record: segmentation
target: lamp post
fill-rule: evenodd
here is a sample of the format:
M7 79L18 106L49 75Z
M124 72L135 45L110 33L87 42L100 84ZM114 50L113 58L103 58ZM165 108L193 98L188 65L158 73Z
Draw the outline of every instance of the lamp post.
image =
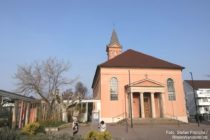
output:
M130 69L129 72L129 98L130 102L129 100L130 104L130 110L131 124L131 128L133 128L133 120L132 107L132 101L131 97L132 99L131 93L132 95L131 91L130 80Z
M194 95L194 99L196 112L196 118L198 126L199 128L200 124L198 115L197 111L198 113L197 108L197 106L195 94L196 94L195 91L194 83L193 76L192 72L190 72L192 82L192 86Z

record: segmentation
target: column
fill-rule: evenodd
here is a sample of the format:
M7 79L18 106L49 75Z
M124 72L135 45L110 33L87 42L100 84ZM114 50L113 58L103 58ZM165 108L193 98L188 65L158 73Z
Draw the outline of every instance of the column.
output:
M152 114L152 118L156 118L155 105L154 96L154 92L152 92L151 95L151 102Z
M25 120L25 124L26 126L29 122L29 115L30 103L27 103L26 106L26 113Z
M88 122L88 113L89 115L88 106L88 102L86 102L86 107L85 111L86 115L86 122Z
M128 101L129 105L129 118L131 118L131 115L133 119L133 95L131 91L129 94L128 92L128 96L129 102Z
M133 114L134 116L133 111L133 93L131 91L130 95L131 93L131 102L132 112L131 110L132 114L132 118L134 118Z
M165 102L164 93L160 93L161 99L161 108L162 116L164 119L165 115Z
M21 105L19 117L19 127L17 128L22 128L22 122L23 116L23 112L24 108L23 110L24 104L23 99L21 102Z
M14 106L12 110L12 128L15 129L17 124L17 114L18 102L16 99L14 102Z
M145 118L144 105L144 93L140 93L140 97L141 111L141 118Z

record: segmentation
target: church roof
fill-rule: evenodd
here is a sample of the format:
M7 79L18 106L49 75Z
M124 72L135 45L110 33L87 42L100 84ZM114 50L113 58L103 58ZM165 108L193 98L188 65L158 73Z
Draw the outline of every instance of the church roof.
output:
M171 69L183 69L185 68L179 65L168 62L164 60L159 59L149 55L129 49L129 50L126 51L112 59L109 60L99 65L99 67L122 67L129 68L127 67L136 68L154 68Z
M168 62L164 60L159 59L149 55L129 49L129 50L126 51L115 57L114 58L107 61L97 66L97 67L93 81L92 86L93 87L96 81L97 76L99 73L100 68L104 67L111 68L148 68L165 69L180 69L180 70L184 69L184 67L179 65Z
M116 31L113 29L112 35L110 41L109 45L116 44L120 44Z
M193 82L192 84L192 80L185 80L185 82L189 83L192 87L194 82L194 87L195 89L204 88L208 88L206 89L210 88L210 80L193 80Z

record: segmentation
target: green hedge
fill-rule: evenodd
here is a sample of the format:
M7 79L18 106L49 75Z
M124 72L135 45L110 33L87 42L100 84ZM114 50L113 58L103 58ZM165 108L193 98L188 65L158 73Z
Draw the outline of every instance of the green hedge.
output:
M64 124L67 122L58 121L54 121L50 120L52 121L44 121L40 122L40 125L43 127L59 127L59 126Z
M0 128L0 140L20 140L20 137L19 132L18 134L15 130L8 128Z
M40 124L37 122L33 122L35 123L30 123L24 126L21 131L22 134L32 135L36 134L39 130L40 128Z
M88 133L84 139L85 140L111 140L112 138L111 133L107 131L104 132L92 131Z

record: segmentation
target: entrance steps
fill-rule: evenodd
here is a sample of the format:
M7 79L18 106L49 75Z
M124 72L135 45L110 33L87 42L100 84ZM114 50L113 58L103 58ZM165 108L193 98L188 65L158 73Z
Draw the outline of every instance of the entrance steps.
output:
M133 119L133 124L136 125L157 125L155 124L160 125L175 125L186 124L182 122L174 119L162 118L156 118L154 119L150 118L142 119L138 118L140 119ZM117 124L122 125L126 124L127 122L130 126L131 122L131 119L125 119L123 120L122 120L118 122L117 123Z

